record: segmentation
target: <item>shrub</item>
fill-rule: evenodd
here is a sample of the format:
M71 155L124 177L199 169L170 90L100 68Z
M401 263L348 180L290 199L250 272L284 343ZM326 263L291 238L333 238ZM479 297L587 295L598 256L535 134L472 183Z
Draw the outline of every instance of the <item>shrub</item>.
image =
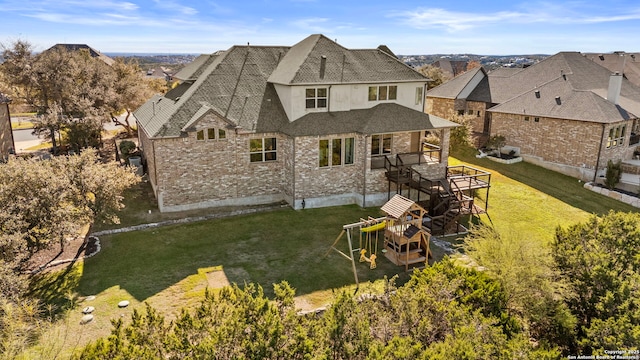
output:
M617 183L619 183L622 175L621 160L618 160L615 164L612 160L608 160L607 167L605 177L605 186L610 189L614 189Z
M123 140L125 141L120 142L119 148L122 155L123 160L126 162L128 161L128 158L134 154L137 148L137 146L133 141L127 140Z

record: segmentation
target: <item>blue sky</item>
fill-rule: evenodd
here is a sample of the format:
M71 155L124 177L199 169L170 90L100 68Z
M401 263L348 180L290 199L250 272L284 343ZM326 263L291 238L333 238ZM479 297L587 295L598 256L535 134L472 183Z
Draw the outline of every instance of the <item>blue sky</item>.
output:
M513 54L555 53L561 51L606 52L621 50L632 52L640 52L640 3L636 0L590 1L468 1L404 1L295 0L233 1L135 0L125 1L113 0L95 1L67 0L43 1L0 0L0 42L6 44L18 39L28 40L39 52L57 43L85 43L103 52L210 53L238 44L271 45L292 45L313 33L322 33L349 48L372 48L385 43L397 54L467 53L504 55Z

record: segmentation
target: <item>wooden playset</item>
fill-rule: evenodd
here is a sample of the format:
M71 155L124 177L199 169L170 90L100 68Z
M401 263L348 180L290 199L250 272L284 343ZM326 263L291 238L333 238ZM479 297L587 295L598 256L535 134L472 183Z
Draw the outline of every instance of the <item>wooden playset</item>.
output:
M384 239L385 256L395 264L400 266L404 265L406 271L410 265L421 264L427 265L429 256L431 258L430 243L430 233L426 231L423 225L423 221L427 213L427 211L415 202L400 195L395 194L393 198L383 205L382 209L387 215L385 224Z
M386 213L386 217L362 219L357 223L344 225L341 232L325 255L326 257L332 249L347 259L351 261L356 284L359 284L356 265L355 254L360 254L359 262L368 262L370 269L375 269L381 231L384 235L384 245L382 251L389 260L398 266L405 266L405 270L412 266L428 265L428 260L431 255L429 244L430 240L430 234L423 225L426 210L413 201L400 195L396 195L383 206L382 210ZM346 253L335 247L346 234L349 252ZM356 235L359 240L359 248L354 248L354 243Z

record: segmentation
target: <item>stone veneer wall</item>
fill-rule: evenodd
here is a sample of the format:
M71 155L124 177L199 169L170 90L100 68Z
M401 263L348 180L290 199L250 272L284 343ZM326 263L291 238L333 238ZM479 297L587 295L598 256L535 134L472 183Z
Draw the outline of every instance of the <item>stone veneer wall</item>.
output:
M315 207L359 203L358 194L362 194L363 162L362 144L363 136L353 133L322 137L315 136L305 137L299 137L295 139L295 208L301 208L301 201L305 199L305 207ZM355 137L354 164L323 167L319 167L319 140L340 138L344 138Z
M483 132L484 128L484 120L486 115L486 103L482 102L468 101L461 99L456 100L443 98L431 98L427 97L427 104L425 112L442 118L449 119L458 114L458 110L464 110L465 117L469 118L472 129L475 132ZM469 110L473 111L473 115L469 115Z
M439 117L446 118L452 114L455 114L455 100L453 99L440 98L430 97L427 95L426 101L425 112Z
M232 130L226 128L227 123L212 115L206 115L185 137L154 140L157 172L157 197L161 211L175 211L216 206L256 204L275 202L284 200L284 167L288 162L286 149L291 146L291 140L280 134L237 134ZM277 161L251 163L249 159L249 141L253 138L267 138L275 136L278 155ZM196 131L204 129L206 134L206 128L226 129L226 139L218 140L196 140Z
M369 206L380 205L386 201L388 185L384 169L370 169L371 137L353 133L325 138L355 138L355 153L354 164L328 167L318 167L319 152L317 136L292 138L279 134L238 134L227 130L227 138L223 140L196 140L196 130L225 127L225 122L213 116L207 116L185 137L150 140L142 130L140 134L140 142L144 150L150 179L155 189L161 211L175 211L216 206L258 204L285 200L296 209L302 208L302 199L307 207L317 207L350 204ZM251 138L277 137L278 160L273 162L250 163L249 158L249 142ZM450 129L445 129L443 136L443 163L424 167L420 170L426 176L433 178L445 177ZM393 136L392 153L411 152L411 133L399 133Z
M487 116L486 111L486 103L482 102L467 101L465 112L465 115L469 118L472 129L475 132L482 133L484 130L484 126L485 116ZM474 111L472 115L469 115L468 112L470 110Z
M524 115L493 113L491 135L499 134L505 136L507 145L518 147L524 160L587 181L593 178L597 165L600 172L605 168L608 160L626 159L632 150L626 145L608 149L606 147L607 136L610 128L628 123L627 129L630 129L632 121L604 125L604 139L603 136L603 124L581 121L540 117L538 122L534 121L535 116L529 116L529 121L524 121ZM628 130L625 143L627 145L630 135ZM599 151L600 149L600 162L596 164Z
M602 124L562 119L539 117L539 122L535 122L533 116L529 116L529 121L525 121L523 115L518 115L498 113L494 113L492 118L491 135L499 134L505 136L507 145L519 147L521 155L537 157L544 161L572 166L578 166L595 167L599 148L601 144Z
M9 103L0 103L0 157L4 159L8 158L9 154L14 153L14 143L11 126L9 107Z

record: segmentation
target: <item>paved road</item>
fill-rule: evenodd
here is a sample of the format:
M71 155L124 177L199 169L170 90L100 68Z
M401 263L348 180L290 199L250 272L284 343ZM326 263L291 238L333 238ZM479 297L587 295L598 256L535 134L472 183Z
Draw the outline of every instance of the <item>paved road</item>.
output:
M13 130L14 141L17 153L27 152L29 151L25 149L35 146L40 145L43 140L43 138L37 136L32 134L33 129L22 129L20 130ZM104 125L105 130L109 131L114 129L123 128L113 124L113 122L109 122ZM12 118L12 123L19 123L21 119L29 120L25 118Z

